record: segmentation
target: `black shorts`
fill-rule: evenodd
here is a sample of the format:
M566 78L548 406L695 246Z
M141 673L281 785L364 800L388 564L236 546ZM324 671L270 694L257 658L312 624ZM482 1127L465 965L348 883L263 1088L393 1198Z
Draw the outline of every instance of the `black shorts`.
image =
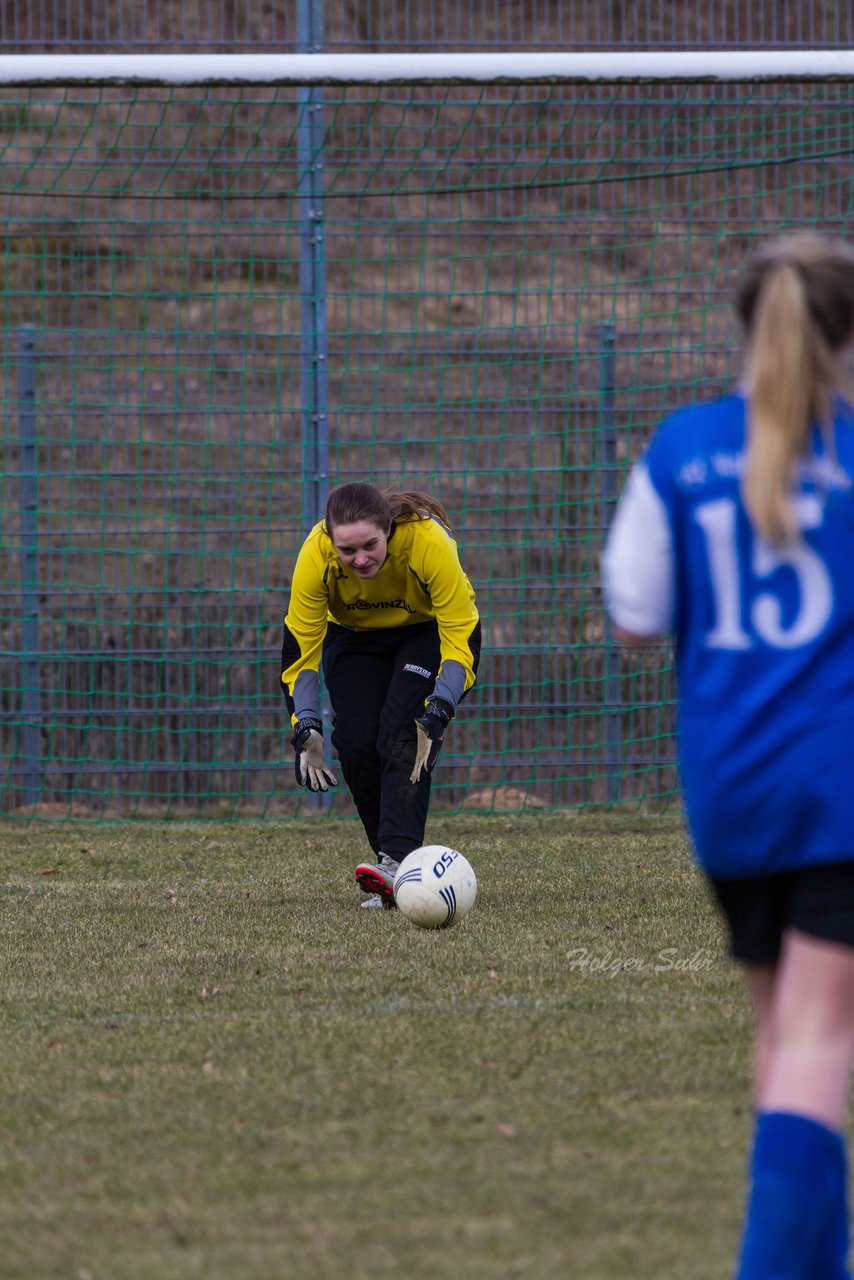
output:
M779 956L783 933L790 927L819 940L854 947L854 861L811 867L772 875L739 879L708 877L729 927L731 953L735 959L750 964L775 964Z

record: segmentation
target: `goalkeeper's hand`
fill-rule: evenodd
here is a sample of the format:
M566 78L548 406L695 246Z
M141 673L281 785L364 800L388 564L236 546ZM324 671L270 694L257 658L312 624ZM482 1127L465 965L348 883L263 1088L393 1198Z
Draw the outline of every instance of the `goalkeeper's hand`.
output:
M417 783L424 772L430 774L436 762L444 739L445 730L455 711L451 704L440 698L430 698L427 703L423 713L415 719L417 739L415 763L409 779L413 783Z
M297 783L313 792L325 792L331 787L337 786L337 778L325 761L322 722L318 719L307 717L297 721L292 742L295 752L295 774Z

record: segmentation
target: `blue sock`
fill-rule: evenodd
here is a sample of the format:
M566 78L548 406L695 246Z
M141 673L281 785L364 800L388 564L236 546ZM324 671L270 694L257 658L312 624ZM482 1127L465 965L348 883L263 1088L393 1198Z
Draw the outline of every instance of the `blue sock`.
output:
M765 1112L757 1115L751 1169L751 1185L740 1261L735 1280L851 1280L846 1265L848 1246L848 1216L845 1142L840 1134L807 1117L781 1112Z

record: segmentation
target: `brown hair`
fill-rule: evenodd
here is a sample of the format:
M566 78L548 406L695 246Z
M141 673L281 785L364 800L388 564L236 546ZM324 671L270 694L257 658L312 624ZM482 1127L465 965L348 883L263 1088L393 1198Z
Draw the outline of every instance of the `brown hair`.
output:
M449 521L444 508L438 500L419 490L398 491L392 488L380 489L366 482L351 482L339 486L330 493L327 503L324 522L326 532L332 537L335 526L357 523L364 520L377 525L389 534L393 524L413 520L421 520L436 516L449 527Z
M749 260L734 305L745 330L747 341L745 372L748 401L748 448L743 490L747 510L758 531L773 545L781 545L799 535L791 499L798 461L808 449L812 423L831 430L833 392L850 392L846 376L838 366L837 354L854 337L854 250L846 243L813 233L797 233L769 243Z

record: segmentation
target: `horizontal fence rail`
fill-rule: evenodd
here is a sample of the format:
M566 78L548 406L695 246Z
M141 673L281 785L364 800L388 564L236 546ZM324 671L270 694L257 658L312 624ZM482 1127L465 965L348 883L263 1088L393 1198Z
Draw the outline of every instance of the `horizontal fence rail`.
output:
M854 73L854 50L815 49L592 52L520 52L358 53L112 54L72 54L0 55L0 84L35 86L50 84L102 86L145 85L153 86L228 85L324 86L366 84L566 84L599 81L614 83L776 81L850 79Z

